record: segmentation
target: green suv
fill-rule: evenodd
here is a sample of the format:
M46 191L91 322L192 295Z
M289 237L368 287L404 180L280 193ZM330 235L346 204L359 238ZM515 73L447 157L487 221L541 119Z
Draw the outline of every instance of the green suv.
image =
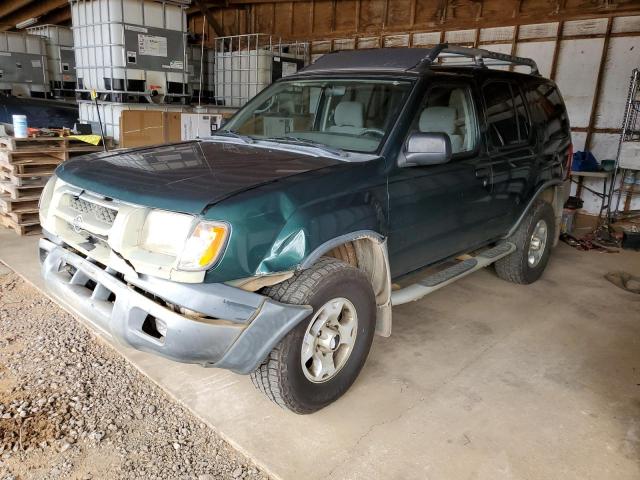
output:
M298 413L312 413L337 399L351 386L364 364L375 334L390 336L393 306L420 298L480 268L493 264L498 277L525 285L541 277L557 239L572 148L567 113L555 83L540 76L532 60L479 50L439 45L431 49L378 49L327 54L297 74L284 78L258 94L215 135L205 140L88 155L62 164L43 192L40 213L45 238L39 244L46 287L62 302L125 345L175 360L249 374L257 388L279 405Z

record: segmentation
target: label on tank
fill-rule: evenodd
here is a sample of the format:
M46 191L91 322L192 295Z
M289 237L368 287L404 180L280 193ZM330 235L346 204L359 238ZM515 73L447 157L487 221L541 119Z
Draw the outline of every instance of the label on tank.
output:
M165 57L167 56L167 39L166 37L138 34L138 44L139 54L143 55Z

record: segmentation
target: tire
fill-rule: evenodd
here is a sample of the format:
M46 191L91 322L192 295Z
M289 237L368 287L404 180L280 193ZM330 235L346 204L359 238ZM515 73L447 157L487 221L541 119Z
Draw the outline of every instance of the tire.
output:
M366 360L373 340L376 312L375 299L370 282L364 273L356 268L336 259L324 257L311 268L298 273L288 280L277 285L265 289L263 293L276 301L293 304L311 305L314 311L283 338L256 370L250 374L254 386L279 406L299 414L308 414L316 411L335 401L346 392L356 379ZM326 331L335 332L327 326L316 335L310 334L312 326L321 324L328 310L335 311L337 307L341 313L336 317L342 322L346 317L351 329L349 353L345 353L344 343L332 352L322 354L333 356L332 364L341 364L334 375L316 382L309 378L317 365L323 365L315 356L302 365L303 339L313 339L313 345L319 344ZM338 335L338 341L335 336L329 346L346 340ZM320 347L304 349L306 353L320 349ZM353 310L357 320L353 326Z
M531 284L540 278L548 262L555 235L555 215L552 207L548 202L539 201L534 204L513 235L507 240L515 244L516 248L515 252L495 262L495 271L500 278L518 284ZM546 223L546 240L542 249L534 250L535 256L540 255L536 262L532 264L529 260L530 247L532 247L534 231L541 221Z

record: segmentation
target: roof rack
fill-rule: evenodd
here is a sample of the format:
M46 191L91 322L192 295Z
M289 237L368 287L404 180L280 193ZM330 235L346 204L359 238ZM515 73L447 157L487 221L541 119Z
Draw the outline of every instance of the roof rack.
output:
M528 66L531 70L531 75L540 75L536 62L532 59L495 52L490 51L483 49L462 47L458 46L450 46L446 43L440 43L433 47L430 51L413 69L422 70L434 64L439 57L444 54L471 58L477 66L485 67L485 59L498 60L507 64Z

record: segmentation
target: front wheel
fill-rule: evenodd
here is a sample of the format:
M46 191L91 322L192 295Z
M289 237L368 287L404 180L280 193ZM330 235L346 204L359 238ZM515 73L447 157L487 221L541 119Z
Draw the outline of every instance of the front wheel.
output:
M285 282L266 289L265 294L282 303L309 305L313 306L313 313L292 330L273 350L265 360L251 375L254 385L276 404L300 414L312 413L335 401L352 385L364 364L372 343L375 326L375 298L369 281L363 272L337 259L323 258L311 268L301 272Z
M498 276L503 279L514 283L525 284L533 283L540 278L547 264L555 237L555 215L552 206L545 202L540 201L534 204L514 233L508 240L516 245L516 251L509 255L495 262L495 269Z

